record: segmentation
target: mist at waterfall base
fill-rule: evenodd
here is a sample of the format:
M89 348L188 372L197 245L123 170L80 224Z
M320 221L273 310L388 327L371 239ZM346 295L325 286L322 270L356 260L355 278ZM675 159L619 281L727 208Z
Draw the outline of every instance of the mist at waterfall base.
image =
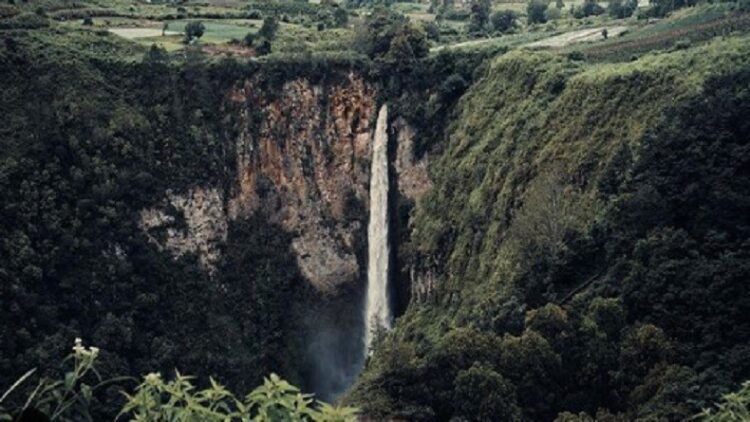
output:
M365 358L362 348L364 338L363 297L365 286L359 282L356 288L333 297L324 298L322 302L310 309L305 321L306 335L304 340L305 348L305 366L304 375L307 391L314 392L317 398L327 401L333 401L353 384L363 367Z
M367 283L363 287L361 283L349 290L327 298L311 309L305 322L307 327L305 376L309 388L322 400L333 401L353 384L362 369L374 336L378 331L391 329L392 309L389 281L390 262L388 197L389 193L388 160L388 109L384 104L380 109L373 141L370 181L370 208L367 235L368 252L367 259Z

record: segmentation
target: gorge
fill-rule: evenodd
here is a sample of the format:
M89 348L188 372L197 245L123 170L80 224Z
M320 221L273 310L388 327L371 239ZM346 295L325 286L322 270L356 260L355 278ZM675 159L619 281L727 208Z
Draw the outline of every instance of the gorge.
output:
M142 382L170 382L191 373L195 387L231 391L241 399L256 386L267 387L272 372L320 399L354 407L365 420L574 422L689 419L750 378L750 296L746 293L750 274L750 37L742 28L748 14L712 3L657 21L632 18L628 32L589 44L550 48L515 44L565 30L564 19L430 50L420 29L410 32L406 20L367 9L357 20L375 33L367 52L294 51L250 58L239 55L253 39L227 43L238 55L212 56L218 48L185 43L177 53L129 44L97 26L81 29L71 20L28 31L0 29L0 199L0 393L34 367L41 378L67 380L60 365L76 337L96 347L97 370L103 379L128 379L91 395L92 420L111 420ZM314 25L290 11L273 48L308 48L315 36L354 35L355 29ZM726 15L733 29L683 43L675 26L689 24L713 32L701 19ZM229 15L233 23L263 25L240 6ZM8 399L22 407L37 384L29 383ZM293 2L289 10L339 6ZM91 377L69 383L73 389L97 385ZM213 13L225 6L198 6L189 13ZM444 28L431 36L460 37Z

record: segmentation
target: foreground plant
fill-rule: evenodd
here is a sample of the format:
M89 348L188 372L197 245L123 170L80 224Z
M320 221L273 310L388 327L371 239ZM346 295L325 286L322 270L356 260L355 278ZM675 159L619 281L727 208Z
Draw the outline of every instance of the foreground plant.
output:
M310 394L302 394L300 390L274 374L264 380L264 383L241 400L212 378L208 388L199 390L192 384L193 377L183 375L177 372L174 380L165 382L159 373L152 373L144 377L143 383L137 387L135 396L126 395L128 400L119 416L126 416L135 421L230 421L306 421L347 422L356 420L356 409L345 407L335 407L325 403L315 401Z
M694 419L705 422L742 422L750 420L750 381L745 381L739 391L727 394L723 396L721 402L717 403L714 409L704 409L702 413L696 416Z
M349 407L338 407L314 400L312 394L304 394L296 387L274 374L264 379L264 383L241 400L211 377L209 388L199 389L192 382L196 377L183 375L176 371L175 379L166 382L159 373L149 373L131 395L123 391L127 401L115 419L148 422L166 421L175 422L285 421L294 422L355 422L357 410ZM100 353L97 347L85 348L80 339L76 339L72 353L64 362L73 361L73 367L60 381L42 377L25 400L23 405L6 408L3 403L36 374L36 368L27 372L0 396L0 422L17 420L22 416L47 418L51 421L93 421L91 414L94 394L103 387L119 382L134 379L130 377L118 377L104 381L95 368L95 362Z
M46 415L50 421L71 420L93 420L90 413L91 404L94 393L105 386L118 382L133 379L129 377L120 377L104 380L95 369L94 365L99 353L99 349L95 347L85 348L80 338L76 338L72 349L73 353L66 358L63 363L73 361L73 369L65 373L62 380L57 380L45 377L40 378L36 385L20 408L14 409L13 413L20 415L32 413ZM0 421L9 421L14 420L9 409L3 408L3 402L14 392L35 375L37 369L33 368L17 380L0 398Z

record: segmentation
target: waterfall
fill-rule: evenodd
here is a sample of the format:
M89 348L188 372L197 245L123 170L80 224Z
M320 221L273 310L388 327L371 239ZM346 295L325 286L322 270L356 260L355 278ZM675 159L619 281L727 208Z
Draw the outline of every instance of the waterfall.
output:
M365 353L368 354L371 343L377 330L390 330L392 320L388 291L389 265L388 222L388 192L389 188L388 167L388 110L385 103L380 109L378 116L372 151L370 183L370 213L368 227L368 279L365 315Z

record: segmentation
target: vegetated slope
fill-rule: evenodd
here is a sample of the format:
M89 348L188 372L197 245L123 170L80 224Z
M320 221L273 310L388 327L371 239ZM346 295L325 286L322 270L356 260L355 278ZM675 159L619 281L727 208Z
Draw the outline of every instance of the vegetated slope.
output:
M346 398L374 417L390 415L431 421L462 417L472 420L551 420L567 410L560 420L579 420L578 412L630 420L642 418L681 420L750 377L750 330L747 280L750 274L748 213L750 209L750 121L750 39L741 36L678 52L649 55L625 65L586 65L544 53L512 52L496 59L487 73L462 99L443 154L430 164L434 187L416 206L409 249L418 274L439 274L430 301L412 304L391 335L381 340L363 375Z
M310 287L298 269L289 231L260 211L223 222L223 245L213 273L204 270L203 245L194 243L178 255L161 244L186 243L183 239L218 222L191 221L224 213L227 204L213 200L234 191L237 178L235 150L240 131L263 119L254 103L242 104L252 112L230 114L226 96L236 84L254 76L269 84L268 94L288 80L322 73L335 80L335 66L293 65L241 66L234 62L207 63L193 56L180 66L169 63L164 53L154 49L143 62L131 63L77 51L68 38L52 44L49 32L8 33L0 47L0 198L0 316L0 385L8 386L29 368L53 372L76 336L102 349L99 369L103 376L140 375L154 371L171 372L176 368L204 377L214 375L236 390L247 390L272 371L301 383L308 365L302 340L306 330L304 316L328 305L327 299ZM143 212L163 203L165 210L156 216L170 223L143 233ZM117 409L121 394L114 388L95 408L104 413ZM352 219L365 218L364 208L349 210ZM110 45L89 44L105 51L117 48ZM250 115L254 120L240 124L241 115ZM101 44L115 37L102 35ZM185 196L191 191L208 193Z

